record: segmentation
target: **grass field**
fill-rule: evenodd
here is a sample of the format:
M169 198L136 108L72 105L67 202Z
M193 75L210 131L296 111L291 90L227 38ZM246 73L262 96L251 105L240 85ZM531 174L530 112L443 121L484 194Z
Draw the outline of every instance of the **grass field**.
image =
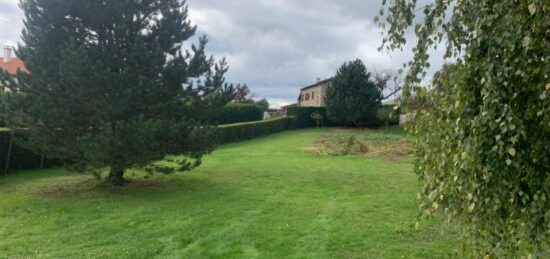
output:
M133 171L127 175L132 181L125 187L115 188L99 184L90 176L74 175L62 169L22 172L6 177L0 177L0 258L38 257L57 258L95 257L100 258L381 258L429 258L448 257L459 245L456 232L441 232L442 218L423 221L418 230L413 230L417 212L415 200L417 183L409 158L399 161L357 156L314 156L303 149L336 129L310 129L285 132L250 141L222 146L204 160L203 165L195 171L169 176L157 175L145 179L141 172Z

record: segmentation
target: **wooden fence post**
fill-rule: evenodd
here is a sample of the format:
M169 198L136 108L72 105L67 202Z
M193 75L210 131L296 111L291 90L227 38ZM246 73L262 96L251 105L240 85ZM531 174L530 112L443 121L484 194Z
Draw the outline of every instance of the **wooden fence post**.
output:
M7 175L9 169L11 156L13 145L14 131L10 131L10 138L9 142L8 151L6 157L6 161L4 171L4 175Z

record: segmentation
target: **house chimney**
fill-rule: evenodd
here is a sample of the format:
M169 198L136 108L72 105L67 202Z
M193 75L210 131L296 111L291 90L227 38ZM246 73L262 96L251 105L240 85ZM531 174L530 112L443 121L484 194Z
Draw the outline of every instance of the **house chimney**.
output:
M4 46L4 55L3 59L4 63L7 63L11 62L12 58L12 53L13 47L9 46Z
M321 81L321 78L319 77L317 77L316 81L317 79L317 83Z

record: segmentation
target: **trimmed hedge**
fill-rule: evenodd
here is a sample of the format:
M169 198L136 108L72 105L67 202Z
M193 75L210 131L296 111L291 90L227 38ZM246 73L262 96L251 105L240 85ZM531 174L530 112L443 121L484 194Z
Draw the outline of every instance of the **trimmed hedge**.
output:
M10 156L8 172L16 170L35 169L40 168L42 157L43 156L37 155L26 149L14 142L12 147L12 151ZM3 174L5 169L8 153L11 135L11 132L6 129L0 129L0 175ZM60 163L52 160L44 159L43 167L49 167L57 165L60 165Z
M282 117L268 120L229 124L219 125L218 128L219 143L221 144L252 139L260 136L283 131L290 129L294 124L294 117ZM9 167L9 171L40 168L40 165L42 157L14 143L12 149ZM11 132L6 129L0 128L0 175L3 174L10 142ZM60 163L52 160L44 159L43 167L48 167L60 165Z
M302 128L317 127L317 122L310 116L315 112L319 112L323 118L320 126L336 126L333 122L328 119L325 107L289 107L287 110L287 116L291 116L296 118L293 127L298 128Z
M276 118L268 120L251 122L231 124L222 125L218 126L218 131L220 139L219 142L221 144L246 140L252 139L260 136L283 131L290 129L293 124L294 118L290 117L283 117L281 118Z
M217 124L226 124L255 121L263 120L263 111L258 107L254 104L245 104L231 103L224 106L217 119Z
M293 127L298 128L303 128L316 127L317 125L316 121L311 118L311 114L317 111L321 114L323 119L320 126L338 126L337 124L328 119L325 107L289 107L287 111L287 116L291 116L297 118L293 126ZM386 125L386 120L388 120L388 125L399 125L399 111L393 109L393 106L383 105L378 109L379 111L377 115L377 121L373 122L373 124L368 127L377 127ZM378 115L382 113L387 115L392 114L387 118L385 117L383 118Z

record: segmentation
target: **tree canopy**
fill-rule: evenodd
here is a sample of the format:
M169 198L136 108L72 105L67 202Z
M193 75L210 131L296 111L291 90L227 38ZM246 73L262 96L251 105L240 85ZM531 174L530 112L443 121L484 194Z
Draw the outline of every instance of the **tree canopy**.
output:
M231 88L223 83L227 65L224 60L216 64L212 57L208 57L205 52L207 41L204 36L188 52L182 49L184 42L194 36L196 29L188 19L188 10L184 0L61 1L23 0L19 3L25 14L22 36L23 43L18 46L17 54L24 62L30 74L19 73L16 84L18 93L10 96L10 116L8 123L12 129L25 128L26 139L22 140L31 149L52 158L65 160L88 170L107 167L111 168L109 177L113 184L122 184L124 171L128 168L145 166L167 154L186 154L193 162L182 162L180 170L184 170L198 165L202 156L215 147L214 129L206 123L205 112L196 112L197 107L213 109L220 108L231 98Z
M270 105L266 98L263 98L255 102L256 107L257 106L264 111L264 112L269 110Z
M235 90L234 101L238 103L247 104L254 104L253 95L250 89L247 84L238 84L235 88Z
M423 107L418 111L410 128L416 137L417 157L415 169L421 180L420 207L425 216L437 211L445 213L451 222L461 222L461 229L468 238L468 250L476 257L511 257L521 255L543 256L549 247L550 233L550 107L548 99L550 88L550 25L550 2L542 0L502 1L431 1L428 5L418 6L416 1L391 1L381 10L382 18L381 26L386 32L382 48L388 50L401 49L405 46L408 29L412 26L417 37L413 60L408 63L409 71L405 79L404 96L411 96L411 87L418 86L429 64L429 50L440 45L444 47L445 55L451 62L435 75L429 89L417 92L416 97L425 100Z
M361 60L357 60L345 63L338 70L336 75L331 82L327 89L325 100L326 108L329 119L340 125L347 126L367 126L377 122L377 110L381 104L382 98L382 90L376 82L371 78L371 73L367 71L366 67Z

